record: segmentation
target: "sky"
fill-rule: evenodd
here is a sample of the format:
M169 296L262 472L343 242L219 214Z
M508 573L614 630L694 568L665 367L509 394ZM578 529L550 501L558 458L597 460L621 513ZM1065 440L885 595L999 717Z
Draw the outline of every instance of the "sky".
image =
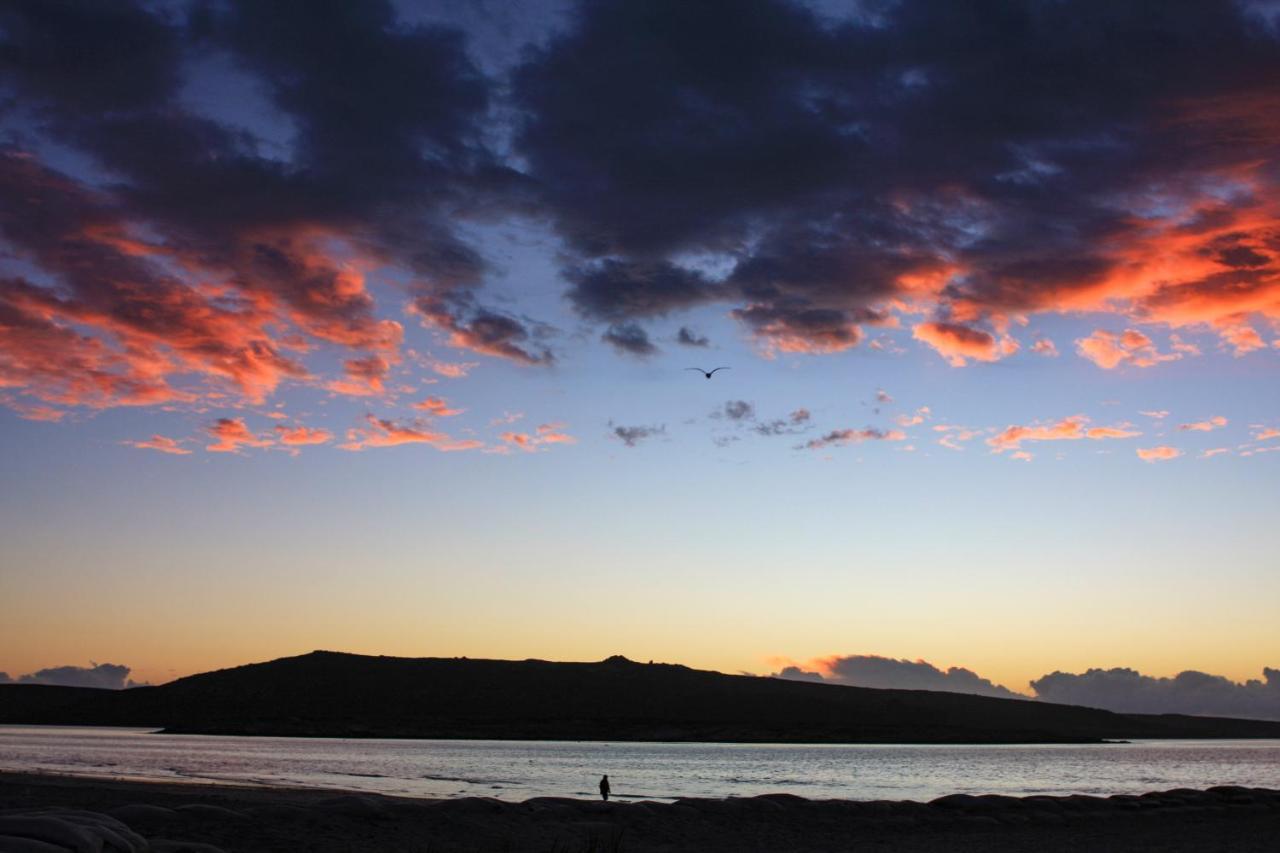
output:
M726 671L890 685L965 683L1049 698L1117 679L1161 691L1188 670L1280 717L1280 527L1280 6L1267 2L1134 4L847 2L137 2L9 2L0 15L0 680L89 670L116 687L325 648L376 654L598 660L614 653Z

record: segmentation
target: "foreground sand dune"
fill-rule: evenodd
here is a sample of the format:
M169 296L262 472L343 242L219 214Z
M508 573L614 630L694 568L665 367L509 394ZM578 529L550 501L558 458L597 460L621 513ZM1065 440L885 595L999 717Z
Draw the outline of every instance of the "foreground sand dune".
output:
M463 853L658 853L662 851L981 851L1276 851L1280 840L1280 791L1234 787L1160 792L1137 796L1010 797L954 795L926 802L812 801L781 794L729 799L687 799L674 802L601 802L541 797L518 803L483 798L420 800L314 791L96 780L51 776L0 774L0 853L197 853L273 851Z

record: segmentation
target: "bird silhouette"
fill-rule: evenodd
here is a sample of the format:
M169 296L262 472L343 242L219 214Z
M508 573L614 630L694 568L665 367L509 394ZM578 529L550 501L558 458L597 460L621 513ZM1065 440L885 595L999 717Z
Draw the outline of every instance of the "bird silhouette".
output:
M709 380L716 371L732 368L723 365L722 367L717 367L709 371L704 370L700 368L694 367L685 368L685 370L692 370L697 371L703 374L705 378Z

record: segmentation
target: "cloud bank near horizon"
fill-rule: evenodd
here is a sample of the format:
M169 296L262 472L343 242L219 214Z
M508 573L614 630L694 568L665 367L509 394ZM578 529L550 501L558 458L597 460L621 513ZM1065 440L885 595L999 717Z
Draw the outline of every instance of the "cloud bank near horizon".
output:
M960 667L941 668L923 660L896 659L873 655L846 655L818 659L805 664L790 664L770 676L792 680L804 680L878 688L943 691L1009 698L1029 698L979 676L971 670Z
M1262 680L1250 679L1240 684L1222 676L1188 670L1171 677L1148 676L1130 668L1092 668L1081 674L1054 671L1030 682L1031 693L1018 693L962 667L942 668L924 660L896 659L873 655L844 655L816 659L804 664L788 662L768 677L887 689L931 690L1095 707L1123 713L1168 713L1280 720L1280 669L1264 667Z
M128 666L117 664L91 662L90 666L67 665L46 668L22 675L15 679L11 678L6 672L0 672L0 684L34 684L111 689L116 690L146 685L128 678L132 669Z

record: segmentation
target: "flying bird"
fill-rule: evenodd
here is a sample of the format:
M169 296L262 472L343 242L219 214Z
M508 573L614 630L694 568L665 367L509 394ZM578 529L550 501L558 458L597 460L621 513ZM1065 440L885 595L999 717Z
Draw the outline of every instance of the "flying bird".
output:
M709 380L716 371L732 368L723 365L722 367L717 367L709 371L704 370L696 367L689 367L684 370L692 370L697 371L703 374L705 378Z

